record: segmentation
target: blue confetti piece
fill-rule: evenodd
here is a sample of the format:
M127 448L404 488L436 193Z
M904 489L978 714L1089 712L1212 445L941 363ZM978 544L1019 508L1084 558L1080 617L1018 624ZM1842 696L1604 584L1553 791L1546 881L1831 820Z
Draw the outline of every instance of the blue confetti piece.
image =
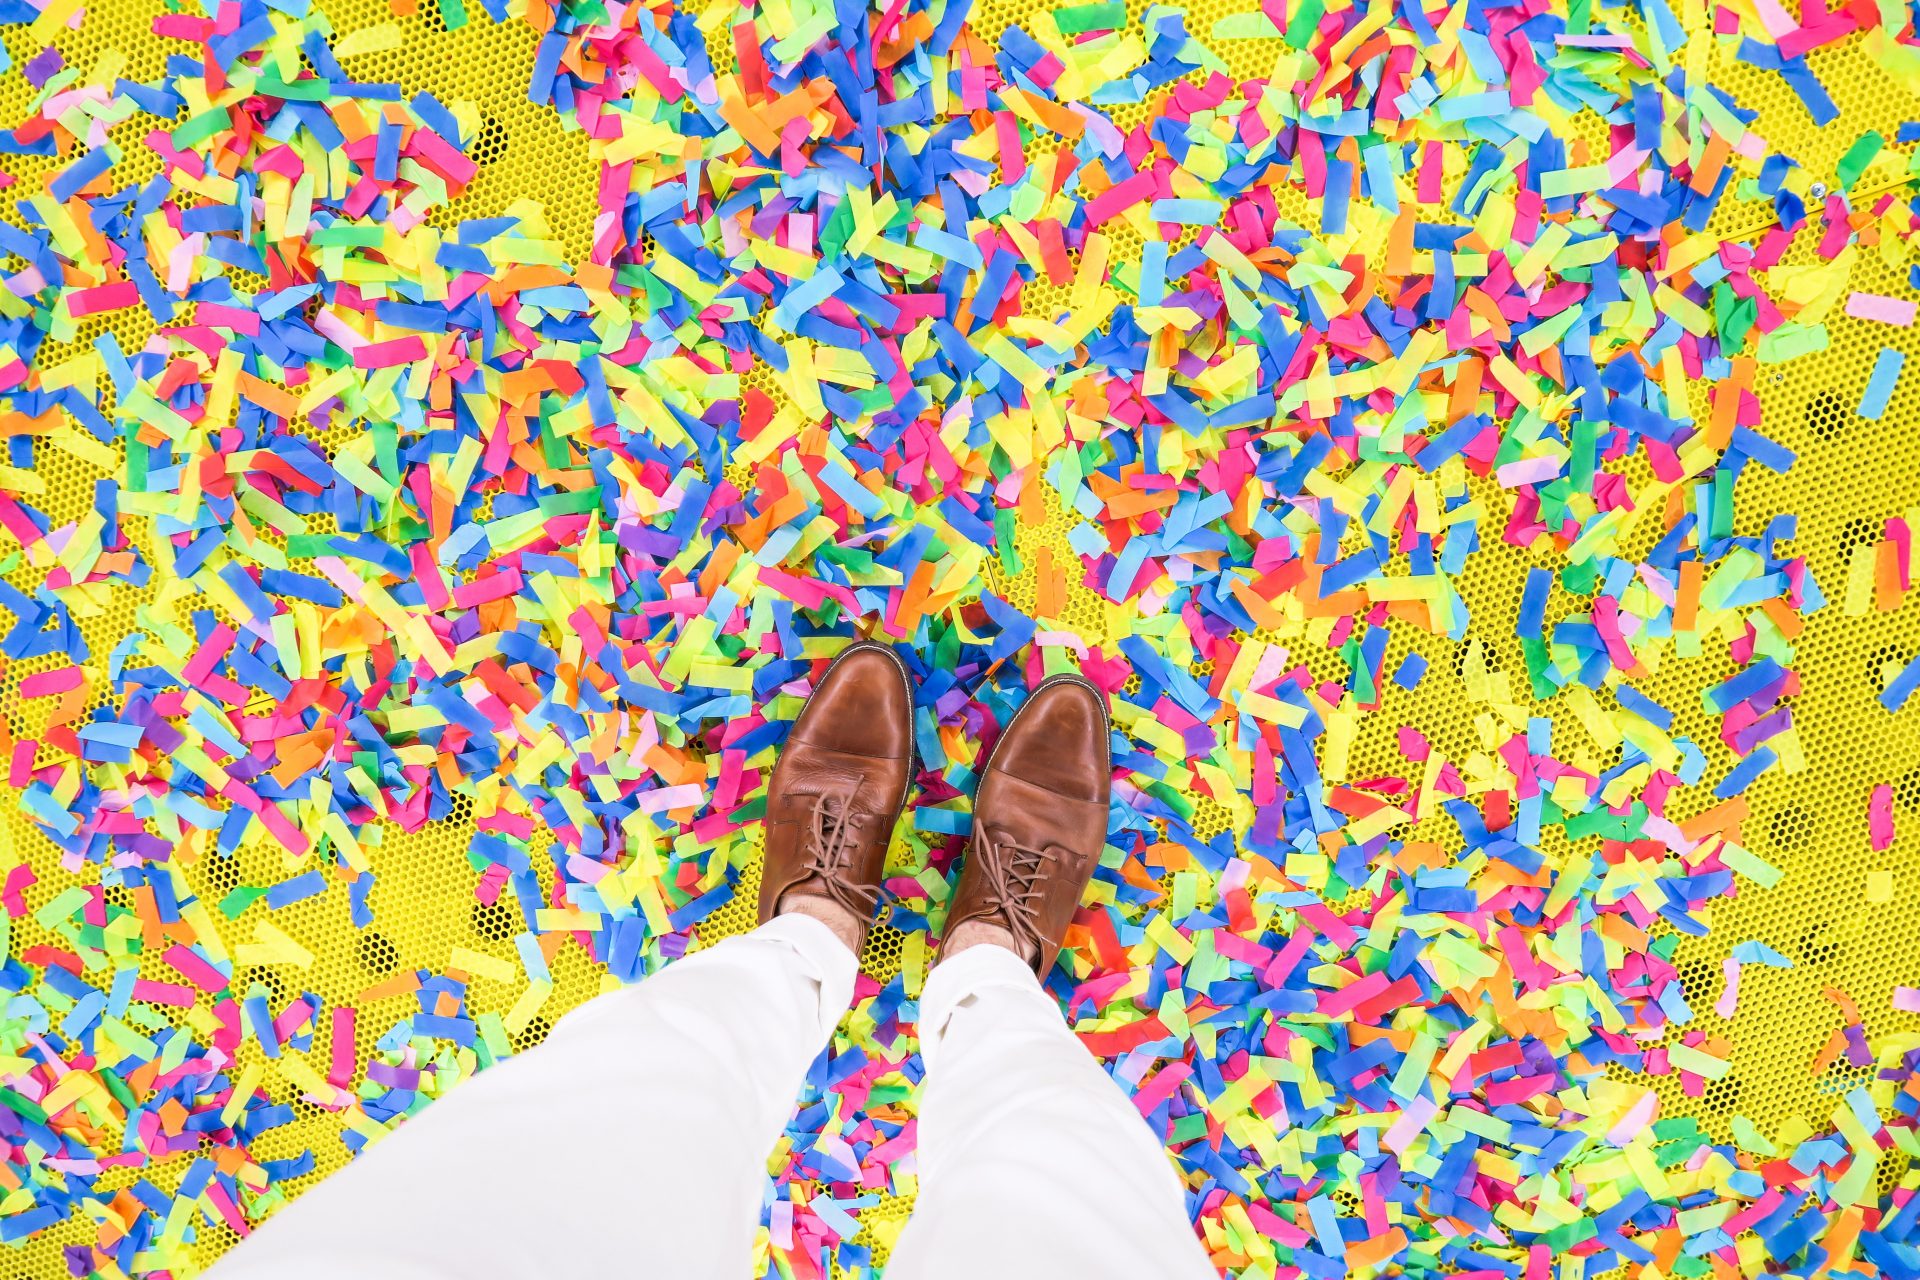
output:
M1888 683L1878 696L1879 703L1890 712L1896 712L1902 709L1920 684L1920 654L1916 654Z
M1857 411L1862 418L1878 421L1885 413L1905 362L1905 354L1890 348L1884 348L1878 353Z

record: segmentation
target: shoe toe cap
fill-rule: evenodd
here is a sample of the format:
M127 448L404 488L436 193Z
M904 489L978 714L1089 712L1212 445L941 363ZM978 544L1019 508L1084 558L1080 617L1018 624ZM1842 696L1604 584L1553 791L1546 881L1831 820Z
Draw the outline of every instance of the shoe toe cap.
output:
M1079 679L1055 679L1043 685L1021 709L995 751L991 768L1028 780L1066 798L1106 805L1109 796L1111 770L1108 743L1108 724L1099 693Z
M903 666L891 650L876 644L862 643L844 652L814 691L794 729L792 738L827 750L890 758L903 758L910 752L912 707Z

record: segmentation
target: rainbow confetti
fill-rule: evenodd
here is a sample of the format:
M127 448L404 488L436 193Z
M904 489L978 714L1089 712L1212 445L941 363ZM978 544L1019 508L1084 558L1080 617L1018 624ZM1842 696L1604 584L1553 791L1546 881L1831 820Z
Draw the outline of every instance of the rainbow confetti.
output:
M1881 1175L1920 1153L1920 1038L1868 1035L1879 1012L1832 992L1844 1022L1823 1057L1874 1070L1817 1129L1724 1142L1662 1109L1645 1078L1676 1075L1693 1095L1730 1072L1729 1042L1699 1028L1673 953L1727 895L1765 890L1779 873L1741 843L1754 780L1800 769L1795 637L1827 600L1790 542L1794 517L1740 508L1735 480L1795 463L1760 420L1759 371L1823 348L1829 311L1911 326L1913 302L1847 290L1854 258L1916 241L1908 191L1849 192L1906 159L1867 133L1820 188L1682 55L1702 23L1833 119L1807 53L1840 43L1911 74L1913 14L1900 4L1589 5L1269 0L1200 29L1177 7L1082 3L999 29L958 2L627 4L436 0L441 21L531 25L530 95L583 133L598 182L590 254L570 262L532 198L478 220L447 213L480 172L477 110L342 69L398 32L334 32L320 5L224 0L155 17L165 71L147 83L65 66L51 34L84 18L71 0L0 7L33 102L0 151L51 162L14 183L0 303L0 655L36 726L0 741L22 807L62 852L54 878L15 855L0 894L15 933L0 1040L0 1238L16 1244L78 1219L73 1276L184 1273L216 1227L244 1236L316 1163L255 1153L301 1107L329 1111L353 1151L528 1038L571 951L627 982L682 954L743 888L770 763L813 673L857 628L899 643L919 677L919 790L886 887L886 922L905 939L896 975L866 978L783 1143L767 1222L768 1272L803 1280L872 1265L898 1222L862 1213L913 1190L914 998L967 826L973 761L1037 675L1073 664L1111 693L1119 736L1113 842L1052 989L1177 1159L1213 1261L1233 1277L1920 1275L1920 1191ZM333 1003L301 988L322 942L276 924L280 910L325 895L371 927L386 833L443 821L471 813L474 899L506 913L516 962L469 950ZM1910 528L1889 520L1831 607L1888 610L1911 588ZM1436 680L1468 703L1478 742L1446 746L1388 710ZM287 852L287 878L199 897L185 873L263 842ZM1470 618L1461 578L1490 563L1514 576L1512 623ZM98 478L84 515L46 514L53 462ZM1727 960L1718 1010L1731 1017L1743 972L1791 962L1755 941ZM130 597L138 624L101 653L80 624ZM145 341L75 340L93 317L128 319ZM1859 413L1885 412L1901 363L1878 365ZM1867 798L1876 850L1894 834L1886 787ZM1920 676L1903 652L1885 704L1898 712ZM472 999L479 977L515 992L503 1008Z

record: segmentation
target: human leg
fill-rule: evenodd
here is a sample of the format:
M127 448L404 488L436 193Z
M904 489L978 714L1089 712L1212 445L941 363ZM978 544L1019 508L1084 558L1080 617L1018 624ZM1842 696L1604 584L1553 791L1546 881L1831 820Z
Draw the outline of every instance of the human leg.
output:
M967 862L950 908L941 958L926 982L920 1005L920 1036L926 1068L919 1123L920 1196L888 1267L892 1280L949 1280L1096 1275L1108 1280L1195 1280L1215 1274L1189 1223L1182 1187L1160 1144L1130 1102L1074 1037L1037 977L1050 969L1104 846L1110 781L1105 710L1094 686L1072 676L1044 682L1001 734L981 772Z
M926 1069L919 1120L919 1197L887 1270L890 1280L954 1280L983 1276L1017 1280L1082 1275L1111 1280L1203 1280L1216 1274L1191 1227L1180 1182L1159 1141L1128 1099L1068 1029L1056 1004L1020 957L1002 947L983 944L935 965L922 993L920 1032Z
M635 986L601 997L560 1020L543 1044L468 1081L270 1220L216 1268L216 1280L286 1280L353 1275L386 1280L577 1275L651 1274L735 1280L746 1272L760 1210L766 1156L792 1111L794 1094L850 1001L857 959L824 923L789 913L673 964Z

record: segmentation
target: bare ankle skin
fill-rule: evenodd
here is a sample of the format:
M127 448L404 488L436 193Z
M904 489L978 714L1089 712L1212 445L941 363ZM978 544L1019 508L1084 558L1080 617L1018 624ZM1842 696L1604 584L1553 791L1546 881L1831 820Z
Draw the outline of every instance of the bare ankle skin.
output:
M860 952L870 921L859 918L850 910L830 898L811 894L790 893L781 899L778 908L779 914L802 914L815 919L826 925L838 940L857 956Z
M985 921L973 920L963 923L943 940L938 959L945 960L976 946L985 945L999 946L1017 955L1026 963L1032 964L1035 958L1030 949L1023 947L1008 929Z

